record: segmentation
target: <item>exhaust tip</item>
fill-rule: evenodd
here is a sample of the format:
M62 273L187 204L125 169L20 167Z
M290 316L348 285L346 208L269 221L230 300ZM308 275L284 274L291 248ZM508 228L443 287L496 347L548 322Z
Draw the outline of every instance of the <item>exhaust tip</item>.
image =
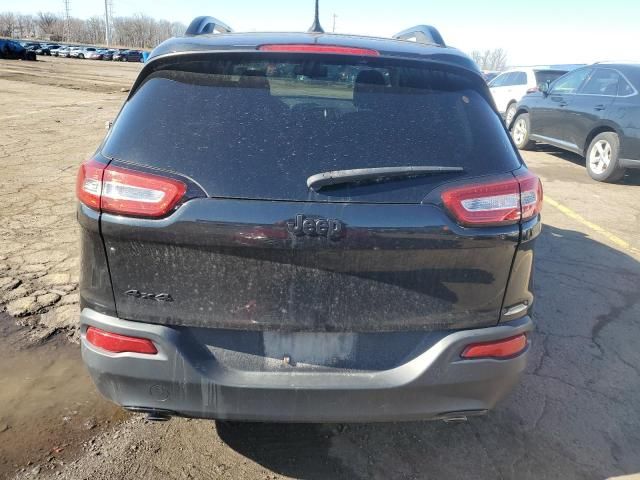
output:
M464 415L458 415L456 416L448 416L444 418L443 419L444 423L464 423L468 421L468 417Z
M150 421L162 422L170 420L172 416L176 416L175 412L167 410L157 409L146 407L136 407L126 406L125 409L132 412L146 414L146 419Z
M484 409L485 410L473 410L452 412L448 412L441 415L440 418L443 422L448 423L463 423L467 422L469 417L479 416L487 414L488 410Z
M148 421L163 422L170 420L171 418L170 416L163 413L158 413L152 412L154 413L149 412L151 413L148 413L146 418Z

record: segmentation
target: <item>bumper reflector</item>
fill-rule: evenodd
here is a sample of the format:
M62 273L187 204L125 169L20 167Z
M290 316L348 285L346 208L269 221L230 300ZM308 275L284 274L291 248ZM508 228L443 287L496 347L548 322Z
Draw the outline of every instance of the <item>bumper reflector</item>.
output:
M157 349L151 340L137 337L132 337L118 334L101 330L94 327L88 327L86 334L86 340L93 345L104 350L115 353L125 353L158 354Z
M502 340L472 344L466 347L460 356L465 359L490 358L504 359L513 357L519 354L525 350L527 346L527 341L525 333L516 336Z

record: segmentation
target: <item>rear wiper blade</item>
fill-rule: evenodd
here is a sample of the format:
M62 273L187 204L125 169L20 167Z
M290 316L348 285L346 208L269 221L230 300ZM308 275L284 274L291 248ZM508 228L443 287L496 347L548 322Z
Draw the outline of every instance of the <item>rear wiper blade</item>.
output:
M435 166L400 166L398 167L385 167L354 169L330 171L311 175L307 180L307 186L311 189L317 191L324 187L345 184L387 181L402 178L410 178L442 173L460 172L464 171L463 167Z

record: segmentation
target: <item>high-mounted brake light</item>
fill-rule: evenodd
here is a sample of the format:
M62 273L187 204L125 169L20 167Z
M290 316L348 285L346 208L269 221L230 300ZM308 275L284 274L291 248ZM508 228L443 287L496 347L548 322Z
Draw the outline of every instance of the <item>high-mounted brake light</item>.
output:
M525 334L521 334L510 338L496 341L472 344L466 347L460 356L465 359L490 358L503 359L513 357L523 352L527 346L527 339Z
M80 201L92 209L123 215L158 218L165 215L172 210L186 192L186 186L183 182L174 179L118 167L105 165L92 159L82 164L78 173L76 188L77 196Z
M257 50L270 52L293 53L307 53L330 54L354 55L359 56L377 56L381 55L378 51L369 49L327 45L309 44L269 44L259 46Z
M153 355L158 353L157 349L151 340L143 338L127 336L109 332L90 326L86 332L86 340L93 345L104 350L114 353L134 353L149 354Z
M445 190L442 194L443 205L461 225L473 227L506 224L512 224L533 218L541 211L543 196L541 183L537 177L529 172L517 177L499 181L466 185Z

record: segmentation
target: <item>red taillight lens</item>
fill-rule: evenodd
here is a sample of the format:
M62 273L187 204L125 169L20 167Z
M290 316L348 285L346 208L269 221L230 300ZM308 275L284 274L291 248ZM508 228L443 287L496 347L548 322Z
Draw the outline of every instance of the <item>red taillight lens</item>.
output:
M128 215L150 217L160 217L169 212L184 195L186 191L186 185L182 182L173 179L117 167L110 166L104 171L101 199L101 210L107 212Z
M78 200L94 210L100 210L100 197L102 189L102 181L105 165L91 159L81 165L77 175L76 188L76 193Z
M537 86L535 87L534 87L527 89L526 93L528 94L537 92L538 90L539 92L539 88Z
M186 185L179 180L113 166L106 167L93 159L80 166L77 183L77 196L80 201L91 208L105 212L133 216L157 218L166 215L176 205L186 192Z
M379 56L380 52L370 49L325 45L293 44L268 44L266 45L261 45L257 50L272 52L295 53L309 53L332 54L352 55L363 56Z
M522 334L506 339L497 341L472 344L465 348L461 355L465 359L490 358L503 359L513 357L523 352L527 346L526 334Z
M541 211L543 203L543 192L542 183L538 177L527 171L525 174L516 176L520 186L520 192L522 211L522 220L527 220L532 218L539 214Z
M474 227L516 223L521 220L526 220L532 218L540 212L542 204L542 188L538 177L528 172L518 177L495 182L460 186L445 190L442 194L442 200L445 207L450 213L461 225Z
M157 354L158 352L155 346L151 340L137 337L132 337L109 332L93 327L88 327L86 334L86 340L93 345L104 350L115 353L126 353Z

